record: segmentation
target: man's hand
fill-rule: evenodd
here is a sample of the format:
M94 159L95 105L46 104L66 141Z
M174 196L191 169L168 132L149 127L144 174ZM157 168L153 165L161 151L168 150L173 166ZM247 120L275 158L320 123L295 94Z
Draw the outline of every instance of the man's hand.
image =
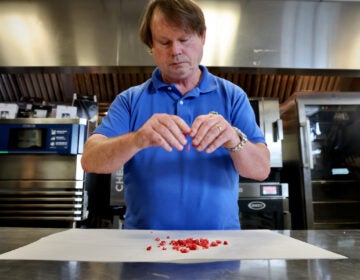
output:
M208 154L214 151L221 146L223 146L226 148L230 148L235 146L240 142L239 138L229 122L226 121L223 116L216 114L210 114L205 115L201 115L196 118L193 123L191 129L190 137L193 137L192 144L198 152L205 150Z
M179 117L175 115L163 114L154 114L136 133L136 137L135 137L138 148L143 149L153 146L159 146L170 152L174 148L177 150L181 151L187 143L186 134L189 134L191 130L189 126Z

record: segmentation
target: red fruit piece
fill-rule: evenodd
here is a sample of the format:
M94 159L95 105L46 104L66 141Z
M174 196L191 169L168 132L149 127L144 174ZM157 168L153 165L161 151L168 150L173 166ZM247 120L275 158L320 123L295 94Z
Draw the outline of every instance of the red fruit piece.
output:
M228 245L228 241L224 241L223 243L224 245Z
M193 243L194 244L189 244L187 247L188 249L193 250L197 250L197 245Z
M208 249L210 244L208 239L202 238L200 238L199 242L201 247L205 248L203 249Z
M145 249L148 251L149 251L153 248L150 246L149 246Z

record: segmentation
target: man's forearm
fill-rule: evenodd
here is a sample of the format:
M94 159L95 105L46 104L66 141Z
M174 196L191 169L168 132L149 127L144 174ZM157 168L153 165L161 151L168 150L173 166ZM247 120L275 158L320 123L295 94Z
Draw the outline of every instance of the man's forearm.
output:
M264 180L268 177L270 170L270 154L267 148L264 144L254 144L249 141L243 149L239 151L234 152L230 152L230 156L231 156L234 163L235 167L239 174L243 177L260 181Z
M116 137L112 138L108 138L102 135L93 135L89 138L85 144L84 151L81 162L83 168L85 172L98 173L111 173L119 169L135 154L140 150L136 147L135 137L135 133L128 133L130 134L123 135Z

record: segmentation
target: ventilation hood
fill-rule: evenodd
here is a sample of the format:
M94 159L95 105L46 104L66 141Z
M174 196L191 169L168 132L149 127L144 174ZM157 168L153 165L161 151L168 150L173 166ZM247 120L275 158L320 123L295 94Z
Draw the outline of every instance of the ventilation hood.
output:
M100 106L100 113L104 113L116 95L129 87L143 82L150 77L155 65L146 47L139 41L138 28L147 0L0 0L0 102L17 102L24 98L43 101L54 104L71 104L74 93L85 95L96 95ZM259 0L196 0L204 11L207 27L207 34L202 64L206 65L213 74L223 77L242 87L250 97L263 98L278 98L281 104L297 91L317 92L322 91L340 92L360 91L360 1L303 1Z
M202 64L209 66L230 67L333 69L360 69L360 3L356 1L322 1L220 0L197 0L205 13L207 28L207 36ZM144 10L147 0L48 0L0 1L0 67L45 66L153 66L154 62L139 38L138 33L139 20Z

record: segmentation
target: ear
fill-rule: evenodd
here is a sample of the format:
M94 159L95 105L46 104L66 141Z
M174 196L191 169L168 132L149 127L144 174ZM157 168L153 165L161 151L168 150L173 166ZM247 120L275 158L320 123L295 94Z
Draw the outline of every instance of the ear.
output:
M204 45L206 40L206 29L205 29L201 39L202 40L202 44Z

